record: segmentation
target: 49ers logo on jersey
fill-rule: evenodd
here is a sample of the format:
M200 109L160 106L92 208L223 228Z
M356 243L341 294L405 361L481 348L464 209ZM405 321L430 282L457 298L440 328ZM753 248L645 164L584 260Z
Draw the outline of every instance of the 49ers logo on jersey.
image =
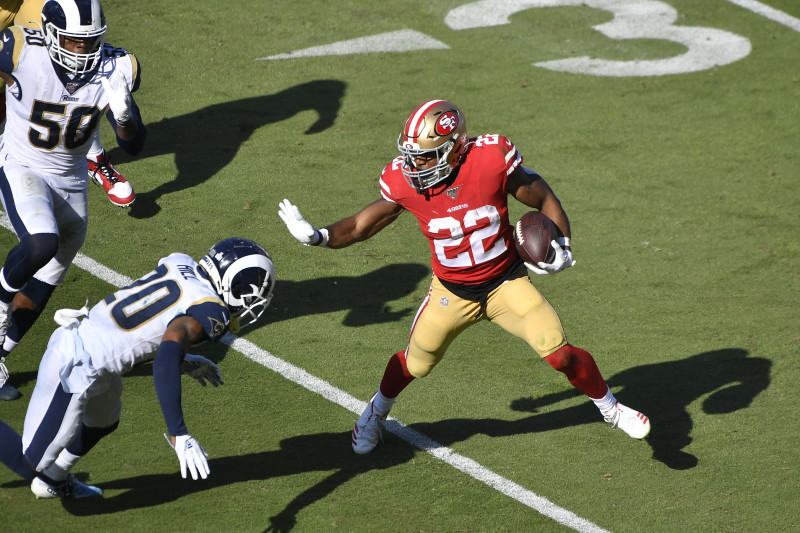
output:
M453 132L458 127L458 118L455 112L451 111L447 111L440 116L436 122L435 127L435 133L438 135L447 135Z

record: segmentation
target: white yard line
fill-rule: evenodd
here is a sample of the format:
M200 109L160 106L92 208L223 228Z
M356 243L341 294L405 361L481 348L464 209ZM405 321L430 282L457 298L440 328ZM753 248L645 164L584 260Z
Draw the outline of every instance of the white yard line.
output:
M795 31L800 32L800 19L791 16L786 13L755 0L725 0L757 14L786 26Z
M559 523L581 533L608 533L606 530L543 497L492 471L469 458L459 454L390 416L384 428L412 445L509 497ZM223 337L222 341L253 361L277 373L287 379L358 415L365 409L366 403L296 366L275 356L268 351L248 341L229 333ZM134 280L118 273L79 252L73 264L115 287L123 287ZM0 225L13 231L6 213L0 211Z

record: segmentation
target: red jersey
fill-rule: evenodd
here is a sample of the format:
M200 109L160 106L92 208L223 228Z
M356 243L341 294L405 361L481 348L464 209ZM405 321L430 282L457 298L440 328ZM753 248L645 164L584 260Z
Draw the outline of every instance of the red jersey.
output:
M506 185L508 177L523 161L512 142L501 135L483 135L470 140L470 146L454 180L445 187L433 186L430 195L420 194L408 183L401 170L403 159L399 156L383 169L380 182L382 197L399 205L414 214L417 218L423 234L428 238L432 257L432 270L438 278L456 284L473 285L489 281L503 274L514 262L517 256L513 243L513 228L509 222Z

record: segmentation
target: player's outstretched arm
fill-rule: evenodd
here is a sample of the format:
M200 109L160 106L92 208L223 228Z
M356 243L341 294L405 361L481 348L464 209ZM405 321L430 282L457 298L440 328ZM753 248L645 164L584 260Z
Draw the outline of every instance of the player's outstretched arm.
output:
M343 248L370 238L392 222L403 212L403 208L396 204L383 199L379 199L365 207L357 213L318 230L305 220L297 207L287 200L281 201L279 214L292 235L300 242L306 245L313 246L321 245L331 248Z

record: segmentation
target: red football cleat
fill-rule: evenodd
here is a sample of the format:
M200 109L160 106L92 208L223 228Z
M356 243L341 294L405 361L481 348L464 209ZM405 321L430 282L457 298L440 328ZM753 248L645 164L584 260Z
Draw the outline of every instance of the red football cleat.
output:
M125 178L116 170L103 151L96 159L91 157L87 158L89 178L94 180L95 182L103 187L110 201L115 205L122 207L126 207L132 204L135 199L135 193L132 188Z

